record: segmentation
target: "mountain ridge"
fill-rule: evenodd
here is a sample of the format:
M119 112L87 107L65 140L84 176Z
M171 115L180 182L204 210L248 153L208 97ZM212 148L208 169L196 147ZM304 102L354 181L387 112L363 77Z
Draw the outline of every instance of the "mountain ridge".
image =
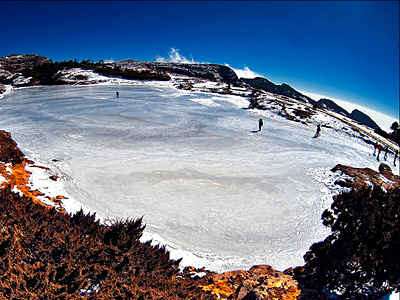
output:
M338 105L332 100L324 98L321 98L317 103L320 107L324 107L324 106L336 112L354 120L360 123L368 126L375 130L379 128L379 127L369 116L357 109L354 109L350 114L349 112Z
M123 68L128 69L134 67L141 67L161 70L191 77L198 77L211 80L228 82L234 84L239 84L240 80L234 71L229 67L217 64L213 64L188 63L166 62L146 62L138 61L131 59L110 63L110 65L114 65Z
M284 83L278 85L263 77L247 78L239 78L233 69L224 65L205 63L152 62L144 62L131 59L108 63L101 62L95 63L89 60L80 62L72 61L65 62L60 63L59 69L55 69L53 74L47 74L41 78L43 82L39 79L32 78L36 75L39 77L38 72L27 72L27 70L34 70L41 68L45 65L55 65L52 60L43 56L32 54L11 54L11 55L0 57L0 94L6 90L4 85L21 86L28 86L40 84L64 84L55 79L57 71L65 69L65 65L80 65L106 75L117 76L124 76L129 79L146 80L170 80L168 73L173 73L190 77L197 77L213 81L225 82L229 84L238 85L247 85L255 89L261 89L265 91L295 99L299 101L323 108L327 108L337 113L342 114L360 123L368 126L374 129L380 128L369 116L358 110L354 110L350 113L329 99L321 99L317 101L299 92L288 84ZM47 76L53 77L43 80ZM134 71L139 69L143 69L140 71Z
M304 95L297 91L289 85L285 83L281 84L282 85L277 85L265 78L261 77L256 77L252 79L250 78L241 78L242 81L254 88L261 89L265 90L265 91L274 93L293 98L300 101L304 102L308 102L313 105L317 103L316 101L309 97Z

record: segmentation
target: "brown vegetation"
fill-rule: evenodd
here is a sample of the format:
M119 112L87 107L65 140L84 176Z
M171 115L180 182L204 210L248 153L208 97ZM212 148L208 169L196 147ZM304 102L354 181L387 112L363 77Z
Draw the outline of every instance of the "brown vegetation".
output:
M9 187L0 191L0 258L0 299L172 299L206 299L207 295L197 285L197 280L185 278L177 278L179 261L170 260L165 248L152 247L149 242L140 244L139 239L144 228L140 219L117 222L110 226L100 225L94 215L86 214L80 211L73 215L61 214L55 210L33 202L30 198L13 193Z
M5 163L9 163L13 164L20 163L23 161L24 155L17 146L16 142L13 140L10 133L2 130L0 130L0 161Z
M330 210L326 210L322 216L323 224L331 229L332 234L323 241L312 245L304 257L306 263L304 267L295 269L294 276L298 281L303 293L301 299L321 299L321 291L332 291L339 295L341 299L379 299L383 296L395 290L399 291L400 277L399 273L400 265L400 208L399 204L400 198L400 191L398 187L385 192L380 185L351 191L336 196Z

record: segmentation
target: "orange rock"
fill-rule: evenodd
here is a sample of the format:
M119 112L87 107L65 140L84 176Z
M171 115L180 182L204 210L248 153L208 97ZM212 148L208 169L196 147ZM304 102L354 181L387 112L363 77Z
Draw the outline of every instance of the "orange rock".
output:
M240 300L245 298L248 299L287 299L294 300L300 295L300 291L297 286L298 286L297 281L292 278L293 277L276 270L272 267L267 265L257 265L259 266L254 266L248 271L241 270L212 275L209 278L210 285L202 286L203 290L217 296L222 299L226 299L227 298Z
M250 280L245 280L237 289L235 293L236 295L236 299L240 300L247 296L255 287L259 285L260 284L256 281Z
M215 281L226 279L228 279L229 277L230 280L238 278L243 278L245 279L249 277L249 272L242 270L238 270L236 271L227 272L220 274L216 274L212 276L212 279Z
M271 274L276 272L276 270L272 267L268 265L256 265L258 266L254 266L248 271L253 275L264 276L271 275Z
M229 283L228 279L222 279L224 280L219 280L207 286L204 286L203 289L204 291L208 291L212 293L211 294L222 296L229 296L233 294L236 290L235 286L234 286L230 283Z

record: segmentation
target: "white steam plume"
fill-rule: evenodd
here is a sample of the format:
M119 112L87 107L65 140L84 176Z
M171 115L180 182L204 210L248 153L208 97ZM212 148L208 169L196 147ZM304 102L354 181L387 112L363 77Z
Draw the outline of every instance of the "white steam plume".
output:
M229 64L224 64L227 66L234 70L234 71L238 77L239 78L248 78L263 77L263 76L251 70L246 66L242 69L238 69L230 67Z
M157 62L170 62L189 63L198 63L194 61L192 57L191 58L190 60L188 59L180 53L180 49L177 49L173 47L170 50L168 57L165 57L157 56L156 59Z

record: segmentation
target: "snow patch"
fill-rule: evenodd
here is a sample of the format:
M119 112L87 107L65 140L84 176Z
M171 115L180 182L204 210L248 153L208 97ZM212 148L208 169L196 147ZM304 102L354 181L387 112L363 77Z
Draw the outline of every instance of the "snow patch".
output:
M4 89L5 87L5 92L1 93L0 95L0 99L1 99L6 95L12 93L14 91L14 87L11 85L3 85Z
M206 98L189 98L189 100L193 101L200 104L212 107L215 107L220 106L219 104L215 103L212 99Z

